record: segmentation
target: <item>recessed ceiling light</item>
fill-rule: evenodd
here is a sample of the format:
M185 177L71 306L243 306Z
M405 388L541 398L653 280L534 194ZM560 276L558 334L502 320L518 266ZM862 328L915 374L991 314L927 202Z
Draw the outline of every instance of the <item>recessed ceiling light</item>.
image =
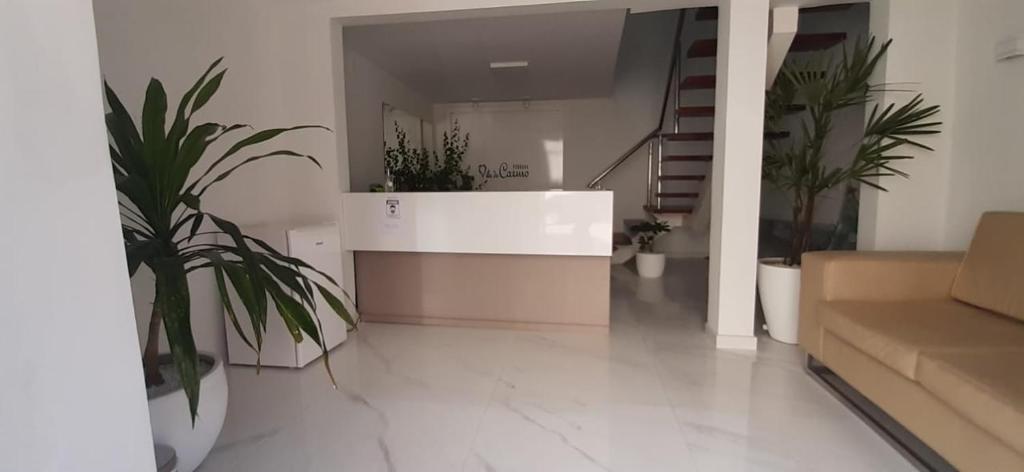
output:
M490 69L502 69L521 68L527 68L530 62L523 60L519 61L508 61L490 62Z

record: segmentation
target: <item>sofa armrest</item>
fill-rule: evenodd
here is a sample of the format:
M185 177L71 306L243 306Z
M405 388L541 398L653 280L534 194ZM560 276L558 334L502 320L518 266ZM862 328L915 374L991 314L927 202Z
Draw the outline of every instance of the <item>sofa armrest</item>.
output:
M825 251L805 254L802 259L799 340L801 346L809 353L820 359L822 331L818 320L819 305L824 302L845 300L852 301L882 301L944 299L949 298L952 285L963 258L962 252L877 252L855 251Z

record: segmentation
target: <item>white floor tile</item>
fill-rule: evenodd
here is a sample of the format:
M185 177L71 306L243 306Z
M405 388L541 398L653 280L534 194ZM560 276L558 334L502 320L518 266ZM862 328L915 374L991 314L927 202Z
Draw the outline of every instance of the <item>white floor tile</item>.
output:
M609 334L578 334L376 324L365 324L348 342L330 354L340 389L332 390L320 362L301 370L265 369L258 377L252 367L229 367L230 404L223 435L200 471L276 472L285 471L427 472L744 471L893 471L914 470L903 458L803 372L800 350L762 337L758 353L717 351L703 327L706 304L706 260L673 260L664 279L641 280L623 266L612 268L612 327Z

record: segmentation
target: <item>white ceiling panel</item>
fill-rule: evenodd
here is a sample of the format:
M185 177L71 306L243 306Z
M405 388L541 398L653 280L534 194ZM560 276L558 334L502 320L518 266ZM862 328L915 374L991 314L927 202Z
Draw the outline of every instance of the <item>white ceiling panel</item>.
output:
M374 25L348 26L344 28L345 48L359 53L411 87L437 102L562 99L608 96L611 92L626 9L536 15L527 15ZM524 68L491 69L490 63L525 61L530 65Z

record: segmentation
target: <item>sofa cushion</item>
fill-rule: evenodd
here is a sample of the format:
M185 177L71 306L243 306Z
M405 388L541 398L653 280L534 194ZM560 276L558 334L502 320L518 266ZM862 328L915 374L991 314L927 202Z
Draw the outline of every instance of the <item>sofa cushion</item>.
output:
M948 300L892 302L862 302L844 301L826 302L821 305L821 323L823 328L910 379L916 380L918 357L924 351L952 351L1001 347L1008 348L1024 346L1024 323L949 299Z
M984 213L979 223L970 246L952 288L952 296L957 299L1005 315L1024 320L1024 213L998 212Z
M917 378L921 385L956 411L993 435L1001 439L1014 449L1024 454L1024 357L1024 346L1017 349L999 349L952 352L927 352L922 354L918 363Z

